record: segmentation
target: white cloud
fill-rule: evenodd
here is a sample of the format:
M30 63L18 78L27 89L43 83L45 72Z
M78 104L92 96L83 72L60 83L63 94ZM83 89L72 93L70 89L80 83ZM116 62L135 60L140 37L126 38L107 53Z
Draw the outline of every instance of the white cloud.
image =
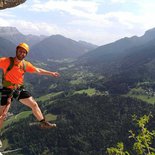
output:
M30 7L31 11L47 12L52 11L58 10L60 11L64 11L72 15L78 16L81 17L87 17L94 13L96 13L99 3L94 1L83 1L81 0L77 1L73 0L63 1L56 1L48 0L50 1L42 2L35 3Z
M103 40L103 38L102 34L97 34L97 32L95 37L94 34L94 33L90 31L89 30L84 32L83 30L79 29L65 28L56 26L56 25L49 24L42 22L31 22L23 20L12 20L12 19L8 21L9 20L5 21L5 20L0 18L0 26L12 26L17 27L17 28L21 33L26 34L42 35L46 35L48 36L56 34L59 34L64 35L64 36L78 41L79 40L83 40L98 44L100 42L101 44L105 43L101 40Z
M56 25L52 24L48 24L44 22L34 22L18 20L10 20L11 25L13 25L18 28L19 31L25 34L29 34L42 35L50 35L60 33L59 30L59 29Z
M112 3L126 3L128 1L124 0L111 0Z
M4 19L2 18L0 18L0 26L10 26L10 23Z
M139 1L135 0L127 1L129 0L109 0L108 2L103 0L50 0L44 1L38 0L33 0L25 3L23 8L18 8L25 11L25 9L30 17L30 13L35 14L42 12L45 16L49 13L57 13L57 18L59 14L56 12L58 11L65 22L65 24L61 23L57 23L57 20L51 20L46 18L46 23L43 19L39 21L39 16L35 20L27 18L29 16L24 17L20 20L12 8L10 11L0 12L0 26L14 26L18 28L21 33L28 34L34 34L38 35L43 34L48 35L57 34L61 34L72 39L89 41L93 43L103 44L119 39L123 37L130 37L134 35L143 35L144 31L145 31L155 26L155 21L149 19L155 16L154 5L155 7L155 2L151 0L143 0ZM132 10L132 8L128 9L128 11L122 11L123 6L127 6L130 3L134 4L138 10ZM122 5L119 11L109 10L111 9L107 7L106 3L108 3L108 6L115 6L117 3ZM99 9L108 10L99 12ZM64 18L68 16L66 21Z
M15 15L8 11L0 11L0 17L7 18L12 18L17 17Z
M98 8L100 3L93 1L80 1L82 0L77 1L73 0L63 1L55 1L49 0L49 1L36 4L35 3L32 7L33 10L40 11L48 11L57 10L67 12L72 15L81 18L79 19L72 19L68 24L89 27L94 27L98 28L111 27L115 25L115 24L119 24L121 26L126 26L126 27L131 29L133 26L133 24L136 24L138 20L136 19L139 18L139 17L129 12L113 12L102 14L97 14ZM114 2L125 2L125 0L111 0Z

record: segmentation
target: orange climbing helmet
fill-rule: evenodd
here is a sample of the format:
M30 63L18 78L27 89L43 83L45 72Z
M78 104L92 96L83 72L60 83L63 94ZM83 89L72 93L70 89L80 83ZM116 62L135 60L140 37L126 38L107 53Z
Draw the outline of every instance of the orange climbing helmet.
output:
M17 48L20 47L26 50L28 54L29 50L29 45L25 43L20 43L17 47Z

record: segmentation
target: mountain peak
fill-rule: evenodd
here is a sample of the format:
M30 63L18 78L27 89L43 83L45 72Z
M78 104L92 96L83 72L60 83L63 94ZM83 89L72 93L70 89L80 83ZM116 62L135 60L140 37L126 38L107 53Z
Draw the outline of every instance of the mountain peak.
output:
M143 37L150 40L155 38L155 28L153 28L149 30L145 32L145 34L141 37Z
M6 34L5 35L7 34L5 33L17 34L21 33L16 29L18 28L15 27L0 27L0 35Z
M151 32L151 34L154 33L155 33L155 28L153 28L148 30L144 33L146 34L150 34Z
M46 42L47 40L51 41L55 41L53 40L60 42L61 42L68 39L71 40L71 39L65 37L65 36L58 34L54 34L56 35L52 35L46 38Z

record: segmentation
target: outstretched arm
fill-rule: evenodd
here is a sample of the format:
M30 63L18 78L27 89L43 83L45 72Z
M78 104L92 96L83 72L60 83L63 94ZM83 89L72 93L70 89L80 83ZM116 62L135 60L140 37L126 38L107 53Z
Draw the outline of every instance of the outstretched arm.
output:
M48 75L54 77L59 77L61 75L57 72L52 72L44 69L38 68L36 68L36 73L40 75Z

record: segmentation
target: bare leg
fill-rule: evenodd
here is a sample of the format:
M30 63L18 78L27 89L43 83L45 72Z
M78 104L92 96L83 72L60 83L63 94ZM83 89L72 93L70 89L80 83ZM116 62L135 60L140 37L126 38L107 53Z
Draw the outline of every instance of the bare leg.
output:
M44 119L44 117L37 103L33 98L34 97L30 97L25 99L20 99L19 101L23 104L31 108L34 115L38 121L40 121Z
M40 127L43 128L55 128L56 126L56 124L52 124L44 120L44 117L36 101L31 97L24 99L20 99L19 101L25 105L31 108L34 115L37 119L38 121L42 121L40 122L42 123Z
M8 105L3 105L5 106L0 106L0 128L2 128L4 120L5 119L3 113L7 106Z
M8 103L6 105L2 106L0 106L0 128L2 128L4 120L5 119L11 104L11 98L8 98Z

